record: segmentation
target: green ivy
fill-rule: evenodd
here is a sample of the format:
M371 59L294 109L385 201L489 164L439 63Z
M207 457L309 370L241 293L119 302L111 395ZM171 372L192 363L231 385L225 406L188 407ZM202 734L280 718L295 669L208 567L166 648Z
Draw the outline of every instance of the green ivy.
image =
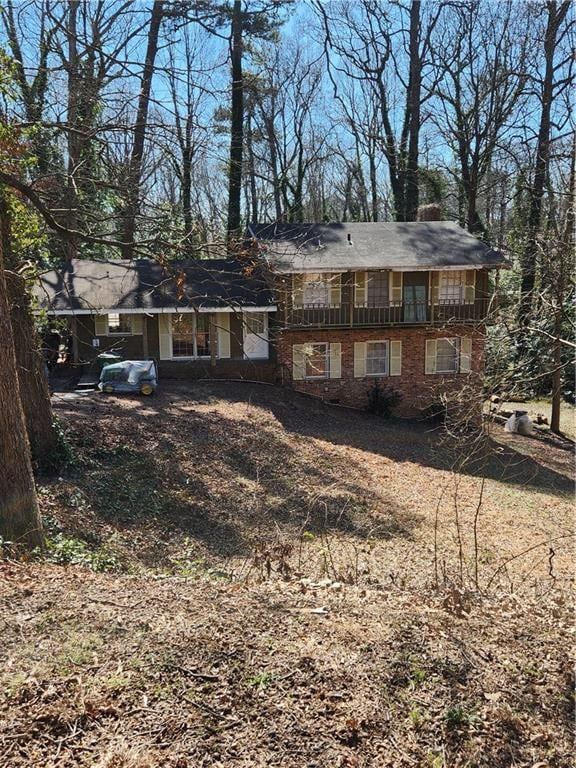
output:
M86 567L96 572L101 572L122 570L122 565L118 556L112 551L105 547L99 547L95 549L91 549L86 542L72 537L68 537L60 532L47 536L44 549L35 550L35 556L47 562L62 565L74 565Z

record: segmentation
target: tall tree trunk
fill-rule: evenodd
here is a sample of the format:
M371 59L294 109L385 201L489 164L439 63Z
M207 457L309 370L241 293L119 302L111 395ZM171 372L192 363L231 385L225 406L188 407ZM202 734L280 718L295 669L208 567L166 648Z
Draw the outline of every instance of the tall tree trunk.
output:
M467 228L470 233L483 236L486 234L486 229L478 212L478 204L477 200L478 190L478 183L476 174L472 172L471 176L473 180L466 186L466 218Z
M30 305L23 277L12 271L5 273L8 296L11 306L11 320L17 363L21 404L23 409L32 458L34 465L40 469L50 471L54 469L57 458L57 438L54 425L47 378L45 374L45 363L41 352L39 340L30 309Z
M9 255L10 244L4 208L0 208L0 223L2 232L0 238L0 404L0 508L0 535L3 539L32 548L43 544L43 538L25 422L20 396L15 350L10 319L10 310L6 286L4 266L4 254Z
M298 154L296 177L296 182L293 189L293 201L291 209L290 221L299 223L303 222L304 217L303 202L303 189L305 172L304 161L304 149L301 144Z
M348 214L351 208L352 194L353 175L351 169L347 167L346 181L344 195L344 200L341 220L344 222L348 222Z
M373 222L377 222L379 218L378 191L377 186L377 174L375 154L371 150L369 157L369 170L371 194L371 219Z
M231 65L232 73L230 161L229 176L228 215L227 229L229 242L240 236L241 216L241 201L242 179L243 145L244 97L243 91L242 52L243 45L242 36L242 17L241 0L234 0L231 31Z
M251 115L248 113L247 122L247 142L248 166L250 190L251 213L250 217L251 221L256 222L258 221L258 200L255 170L255 161L253 147L253 135Z
M154 71L155 61L158 50L159 33L164 13L165 0L155 0L151 13L144 67L133 135L133 143L128 174L127 196L123 219L123 242L122 255L123 259L132 259L134 251L134 239L136 228L136 219L139 209L139 196L143 156L147 125L151 87Z
M278 171L278 156L276 144L276 139L273 120L265 119L266 133L269 151L269 158L272 177L273 192L276 221L281 221L283 217L282 201L281 188Z
M191 201L192 181L192 158L193 152L191 146L187 143L182 149L182 182L181 195L183 216L186 240L186 242L191 242L192 223L192 205Z
M553 433L560 434L560 415L562 395L562 359L561 355L562 349L561 339L562 329L562 305L555 308L553 335L554 334L552 361L553 368L552 375L552 403L550 429Z
M518 311L518 320L521 327L528 324L532 307L532 296L535 285L537 254L537 238L541 226L543 197L548 172L550 149L551 108L554 92L554 57L558 30L570 7L570 2L561 3L559 9L555 0L547 2L548 18L544 42L545 64L545 72L542 89L542 101L533 184L530 190L530 205L527 230L527 239L521 263L522 276L520 301Z
M181 176L181 200L185 233L185 241L189 246L193 246L193 237L192 233L193 227L192 202L192 168L194 159L195 149L192 138L193 124L193 116L190 111L186 119L184 136L180 136L182 166L180 170Z
M422 69L419 49L420 31L420 0L412 0L410 11L410 69L408 98L409 120L409 135L406 173L405 206L405 221L416 221L419 202L419 187L418 178L420 115Z
M32 314L24 278L17 273L15 260L11 248L11 215L5 196L0 192L0 227L3 244L6 290L10 308L10 317L17 364L20 398L24 414L33 463L39 469L50 471L54 469L57 458L57 439L49 393L48 382L45 373L45 363L40 347L40 342Z
M32 68L36 73L29 83L20 40L20 34L15 15L13 0L7 0L5 14L3 19L11 54L14 64L14 73L23 101L27 121L33 124L42 122L48 82L48 58L55 30L46 30L44 23L40 25L37 66ZM29 139L36 162L35 174L41 177L47 174L49 170L50 140L49 132L36 126L34 133ZM44 0L40 11L45 17L48 7L48 0Z
M556 305L554 319L554 327L552 388L552 407L550 429L557 434L561 432L560 425L560 416L562 397L562 381L563 377L562 364L562 343L561 343L566 284L567 280L565 264L572 266L574 249L576 216L576 136L573 141L569 187L568 205L563 236L560 246L559 262L560 272L556 280Z
M68 132L67 139L68 149L67 172L67 183L65 196L66 204L66 225L70 231L78 231L78 213L77 180L75 176L80 160L80 134L75 130L78 126L79 74L79 65L77 45L77 18L80 0L70 0L68 7L68 18L66 31L68 46L68 99L67 116ZM66 258L70 260L77 257L78 243L76 236L69 236L65 242L65 250Z

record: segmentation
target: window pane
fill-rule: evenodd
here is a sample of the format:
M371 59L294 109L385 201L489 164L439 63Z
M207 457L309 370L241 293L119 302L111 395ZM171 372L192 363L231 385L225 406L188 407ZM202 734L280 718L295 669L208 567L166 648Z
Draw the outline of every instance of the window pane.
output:
M464 292L464 273L461 271L440 272L439 297L440 304L458 304L462 303Z
M387 375L388 371L388 342L367 342L366 347L366 375Z
M438 339L436 350L436 368L437 372L451 373L458 371L459 345L459 338L450 338L448 339Z
M108 315L108 327L109 333L114 334L131 333L131 318L127 315L122 315L118 313L113 313Z
M326 275L320 274L305 274L303 277L303 302L304 306L327 306L329 303L329 283Z
M367 307L383 307L388 306L389 300L389 274L385 271L369 271L367 274Z
M265 314L260 312L246 312L244 316L245 320L246 332L248 334L263 334L265 331Z
M210 355L210 335L209 331L210 323L210 314L199 314L194 317L196 324L196 343L197 347L196 354L199 357Z
M194 357L193 336L193 330L194 316L191 314L182 315L176 315L172 317L173 329L172 339L173 349L173 356Z
M328 345L324 343L306 345L304 350L305 362L305 378L327 378L329 369L328 364Z

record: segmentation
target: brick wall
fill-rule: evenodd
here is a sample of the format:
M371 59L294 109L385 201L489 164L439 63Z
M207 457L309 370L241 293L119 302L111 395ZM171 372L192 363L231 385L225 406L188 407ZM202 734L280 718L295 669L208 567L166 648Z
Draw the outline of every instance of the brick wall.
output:
M277 367L275 363L267 361L222 359L217 361L212 366L209 360L159 360L159 379L193 380L202 378L225 379L239 379L272 383L276 380Z
M329 401L337 401L343 404L363 408L367 406L367 392L374 382L374 377L354 378L354 343L373 340L402 340L402 371L400 376L377 377L383 385L390 385L402 393L403 399L396 411L397 415L416 416L441 397L442 393L459 391L465 386L470 397L481 392L485 345L485 334L483 329L460 326L451 326L447 329L435 328L399 328L369 329L285 331L280 335L278 342L278 357L285 383L302 392L308 393ZM292 380L292 345L311 342L332 342L341 344L341 379L309 380ZM455 336L472 338L471 373L455 374L425 374L425 341L429 339Z

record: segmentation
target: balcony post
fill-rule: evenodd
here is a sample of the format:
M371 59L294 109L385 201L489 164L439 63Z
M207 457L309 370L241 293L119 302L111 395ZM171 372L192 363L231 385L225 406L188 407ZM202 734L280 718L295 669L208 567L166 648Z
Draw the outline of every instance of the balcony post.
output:
M350 277L348 280L348 285L349 289L348 296L348 303L350 315L349 323L351 328L354 326L354 311L356 290L355 281L355 272L349 272Z

